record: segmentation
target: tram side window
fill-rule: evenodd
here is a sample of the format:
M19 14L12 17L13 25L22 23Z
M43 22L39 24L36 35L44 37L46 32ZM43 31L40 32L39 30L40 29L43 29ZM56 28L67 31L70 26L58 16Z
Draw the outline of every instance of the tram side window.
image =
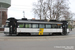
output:
M58 28L62 28L62 25L61 24L57 24L58 26Z
M62 28L62 25L60 24L52 24L52 28Z
M52 24L52 28L58 28L57 24Z
M45 25L43 24L39 24L39 28L45 28Z
M18 25L19 28L24 28L24 23L21 23L19 24Z
M5 27L9 27L9 23L6 23Z
M51 28L51 25L47 24L46 23L46 28Z
M25 24L25 28L31 28L31 24Z
M32 24L32 28L38 28L38 24Z

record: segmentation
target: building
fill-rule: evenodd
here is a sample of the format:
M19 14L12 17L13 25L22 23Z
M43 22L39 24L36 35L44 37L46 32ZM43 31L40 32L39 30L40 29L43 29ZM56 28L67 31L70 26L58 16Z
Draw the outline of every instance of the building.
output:
M3 31L3 26L4 26L7 19L7 15L8 9L11 5L11 0L0 0L0 31Z

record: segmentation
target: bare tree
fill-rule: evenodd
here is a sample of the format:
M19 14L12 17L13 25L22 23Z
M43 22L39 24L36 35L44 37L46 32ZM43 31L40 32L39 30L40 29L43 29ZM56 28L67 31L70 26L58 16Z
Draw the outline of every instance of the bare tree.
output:
M40 16L40 20L43 19L47 20L45 19L47 18L51 19L51 10L52 12L51 8L52 10L51 5L51 1L53 0L47 0L49 1L45 0L38 0L38 3L33 5L36 7L32 10L34 10L34 14L36 14L39 18Z
M69 13L69 8L66 2L68 1L65 0L60 0L56 1L56 3L54 5L54 12L56 16L56 20L58 20L62 18L66 18L65 19L69 17L67 16L71 13Z
M40 19L41 21L42 15L42 8L43 4L42 6L43 0L38 0L38 4L34 4L35 8L33 10L35 15L36 14Z
M41 19L39 20L43 19L47 20L45 19L51 19L49 20L54 19L59 20L63 18L65 19L69 19L73 16L70 16L73 14L69 12L69 8L67 2L69 1L67 0L38 0L38 2L39 3L35 4L34 13L36 15Z
M52 18L52 13L51 15L52 11L52 0L48 0L47 7L48 5L48 10L50 14L49 15L51 20Z

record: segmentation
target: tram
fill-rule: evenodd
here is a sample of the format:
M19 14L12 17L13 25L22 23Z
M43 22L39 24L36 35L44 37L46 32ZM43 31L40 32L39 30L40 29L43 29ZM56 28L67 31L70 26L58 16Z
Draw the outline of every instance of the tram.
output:
M4 34L8 35L6 34L11 35L16 34L14 35L23 34L36 35L47 35L58 34L59 33L63 35L67 35L69 32L68 26L68 22L66 21L60 21L52 20L48 21L42 20L28 20L27 18L17 19L13 18L9 18L8 20L7 18L6 24L4 28Z

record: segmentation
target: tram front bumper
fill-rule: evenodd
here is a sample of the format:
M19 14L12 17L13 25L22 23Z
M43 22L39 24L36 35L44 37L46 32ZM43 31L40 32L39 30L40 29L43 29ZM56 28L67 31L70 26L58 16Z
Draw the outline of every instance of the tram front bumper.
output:
M9 34L9 32L4 32L4 34Z

